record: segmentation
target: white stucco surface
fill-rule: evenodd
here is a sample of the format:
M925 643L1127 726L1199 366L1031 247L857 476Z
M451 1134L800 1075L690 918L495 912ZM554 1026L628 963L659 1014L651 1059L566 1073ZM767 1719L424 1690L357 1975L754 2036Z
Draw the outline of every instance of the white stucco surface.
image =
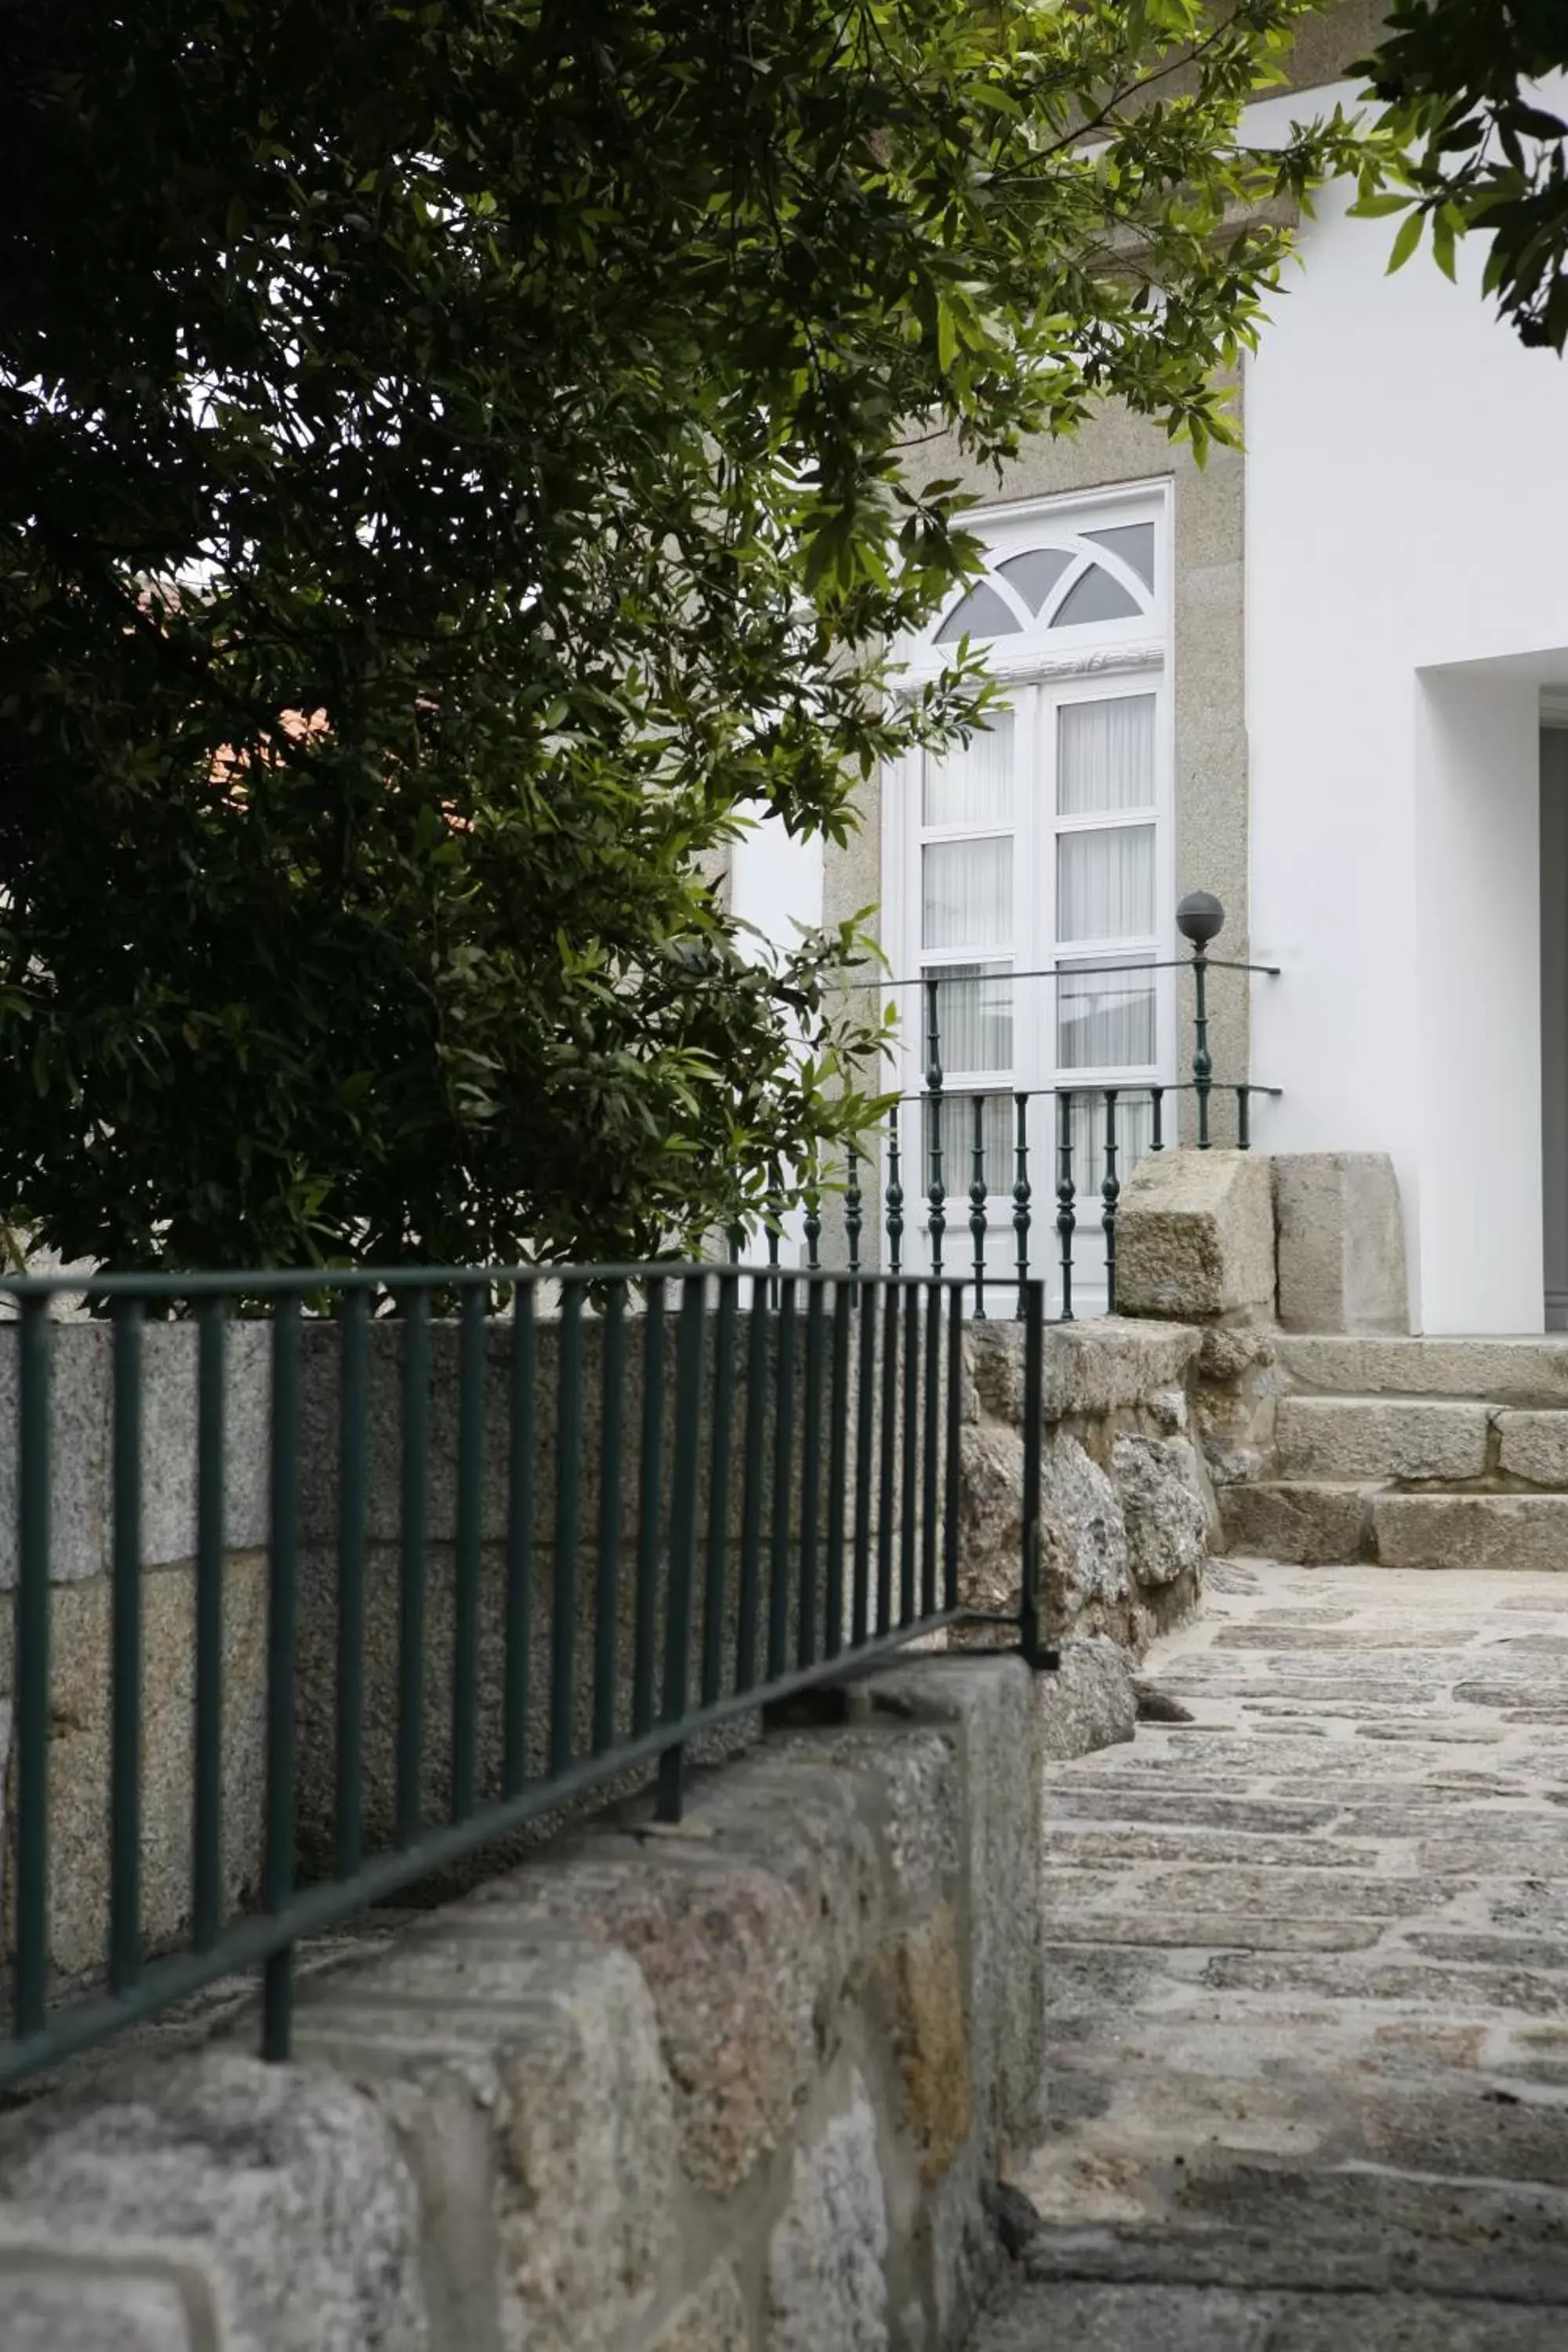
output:
M1286 969L1254 994L1253 1075L1286 1089L1258 1139L1280 1150L1385 1149L1394 1154L1405 1194L1416 1328L1459 1332L1538 1330L1542 1320L1537 727L1541 688L1568 681L1568 368L1551 353L1525 351L1480 295L1481 249L1462 251L1458 287L1442 278L1425 249L1392 279L1385 275L1391 224L1346 217L1347 196L1325 195L1247 380L1247 593L1253 953ZM1256 110L1259 126L1305 110L1299 99Z

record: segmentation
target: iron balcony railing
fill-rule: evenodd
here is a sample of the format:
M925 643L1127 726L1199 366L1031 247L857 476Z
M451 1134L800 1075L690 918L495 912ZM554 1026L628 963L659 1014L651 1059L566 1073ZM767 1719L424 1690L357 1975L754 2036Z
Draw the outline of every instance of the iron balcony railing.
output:
M1194 946L1192 958L1114 962L1070 961L1040 971L1005 974L999 983L1010 995L1016 983L1187 971L1194 983L1191 1078L1168 1082L1109 1079L1002 1091L963 1077L954 1088L944 1068L941 970L894 985L921 992L924 1087L900 1096L889 1114L882 1150L881 1231L888 1270L900 1274L917 1239L925 1235L930 1275L942 1279L969 1237L967 1270L974 1317L984 1320L997 1291L1011 1291L1016 1317L1025 1318L1040 1223L1051 1232L1058 1320L1073 1321L1084 1215L1086 1160L1099 1162L1091 1191L1102 1237L1105 1311L1115 1312L1117 1227L1124 1160L1135 1125L1138 1148L1156 1154L1167 1148L1167 1114L1173 1101L1191 1097L1193 1144L1201 1151L1212 1149L1214 1097L1235 1100L1237 1148L1250 1150L1253 1103L1280 1094L1275 1086L1215 1078L1209 1044L1208 978L1212 970L1278 977L1278 967L1212 958L1207 945L1223 926L1223 908L1207 893L1194 893L1177 909L1177 924ZM846 1153L840 1183L846 1258L851 1272L859 1269L868 1218L862 1174L869 1156L854 1147ZM803 1229L807 1268L820 1261L823 1184L806 1187ZM780 1261L782 1186L776 1186L762 1221L770 1262ZM1042 1151L1048 1155L1050 1216L1038 1219L1034 1173ZM995 1161L1003 1153L1011 1161L1002 1221L994 1217ZM999 1229L1011 1235L1012 1266L1004 1276L988 1247ZM904 1113L917 1111L924 1131L912 1151L906 1138ZM1036 1106L1049 1106L1042 1139Z
M726 1724L963 1622L958 1549L964 1286L950 1278L664 1266L12 1279L0 1284L16 1397L11 2038L0 2042L0 2084L14 2084L237 1971L261 1969L263 2054L289 2052L296 1946L612 1780L652 1777L660 1817L678 1818L689 1763ZM1026 1284L1026 1491L1017 1612L994 1619L1032 1664L1046 1664L1037 1599L1044 1299ZM100 1827L82 1836L80 1771L55 1745L65 1669L107 1696ZM107 1515L77 1522L68 1467L50 1456L79 1437L82 1379L101 1370ZM96 1556L56 1559L52 1514L71 1545L100 1523L107 1608L97 1619L64 1606ZM188 1387L185 1421L149 1382L174 1365ZM60 1427L55 1369L71 1380L77 1419ZM168 1532L171 1478L188 1517ZM152 1519L164 1526L156 1576L149 1560ZM157 1631L159 1688L149 1689L150 1629ZM86 1299L100 1321L62 1323Z

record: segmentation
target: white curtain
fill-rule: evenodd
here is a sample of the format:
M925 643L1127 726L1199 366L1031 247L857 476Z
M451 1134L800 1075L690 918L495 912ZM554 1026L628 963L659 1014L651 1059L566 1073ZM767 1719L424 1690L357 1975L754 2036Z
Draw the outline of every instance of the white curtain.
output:
M967 964L943 967L937 989L937 1020L940 1059L945 1074L1011 1072L1013 1065L1013 989L1008 965ZM926 1059L926 1034L930 1023L930 1001L922 990L921 1055L922 1066Z
M1058 1064L1062 1070L1147 1067L1156 1061L1155 1005L1152 971L1146 977L1136 971L1105 972L1091 966L1061 972L1058 983Z
M1058 939L1065 941L1146 937L1154 929L1154 826L1150 824L1065 833L1058 836Z
M922 851L922 946L927 949L994 947L1010 943L1013 927L1013 842L1010 835L924 845Z
M989 728L943 754L924 753L921 822L927 827L1008 825L1012 823L1014 802L1014 716L1010 710L994 714Z
M1107 1112L1102 1095L1098 1092L1075 1099L1072 1111L1073 1179L1077 1195L1076 1207L1080 1219L1098 1217L1106 1168ZM1147 1152L1152 1130L1152 1104L1146 1093L1119 1096L1116 1106L1117 1175L1123 1187L1135 1164ZM1098 1273L1098 1262L1090 1255L1088 1261Z
M1058 712L1058 814L1078 815L1152 806L1154 799L1154 696L1147 694L1062 704Z

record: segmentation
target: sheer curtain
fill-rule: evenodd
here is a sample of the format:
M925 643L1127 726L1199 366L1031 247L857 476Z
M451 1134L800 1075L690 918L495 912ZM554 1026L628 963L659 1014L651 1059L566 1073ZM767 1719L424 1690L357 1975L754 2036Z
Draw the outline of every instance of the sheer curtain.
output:
M1155 832L1152 824L1065 833L1058 837L1058 939L1064 941L1146 937L1154 929Z
M977 827L1011 824L1013 819L1014 715L1010 710L994 713L989 728L942 754L924 754L921 823L926 827Z
M1079 1217L1094 1217L1106 1173L1105 1152L1107 1113L1102 1095L1097 1092L1075 1099L1072 1113L1072 1170ZM1123 1187L1133 1168L1149 1149L1152 1129L1152 1105L1146 1092L1120 1096L1116 1107L1119 1181Z
M1154 799L1154 696L1145 694L1062 704L1058 712L1058 813L1061 815L1089 815L1119 810L1152 808Z
M1013 1062L1013 993L1010 968L1006 963L942 966L937 990L937 1024L942 1066L946 1074L1011 1072ZM921 1001L921 1021L929 1023L929 1003Z
M926 949L993 947L1010 943L1013 925L1013 841L1010 835L926 844L922 850L922 947Z
M1148 1067L1156 1059L1155 1007L1152 970L1146 977L1136 971L1109 972L1087 966L1060 972L1058 983L1058 1064L1064 1070Z

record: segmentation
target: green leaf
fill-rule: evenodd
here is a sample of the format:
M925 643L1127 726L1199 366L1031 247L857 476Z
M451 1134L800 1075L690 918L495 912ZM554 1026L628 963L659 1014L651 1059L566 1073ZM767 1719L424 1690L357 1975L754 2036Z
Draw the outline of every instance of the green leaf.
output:
M1391 276L1405 265L1418 246L1425 223L1425 215L1415 210L1403 223L1394 239L1385 272Z

